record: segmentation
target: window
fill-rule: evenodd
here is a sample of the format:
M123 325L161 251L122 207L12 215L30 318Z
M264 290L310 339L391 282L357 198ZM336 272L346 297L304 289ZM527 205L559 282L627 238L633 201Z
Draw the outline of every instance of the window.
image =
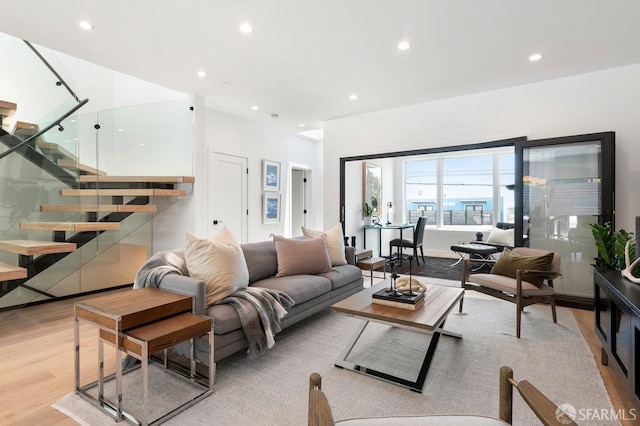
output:
M472 225L476 226L493 223L493 155L484 155L482 156L467 156L442 159L443 209L443 225Z
M419 159L405 161L405 218L414 224L420 216L427 216L427 226L437 227L456 226L468 226L476 228L480 226L491 226L497 222L514 222L514 199L513 192L515 161L513 147L499 149L467 151L463 154L453 153L429 155Z
M437 226L437 186L438 160L416 160L416 161L405 161L405 197L406 217L408 222L412 223L416 223L419 217L423 216L427 217L426 225Z

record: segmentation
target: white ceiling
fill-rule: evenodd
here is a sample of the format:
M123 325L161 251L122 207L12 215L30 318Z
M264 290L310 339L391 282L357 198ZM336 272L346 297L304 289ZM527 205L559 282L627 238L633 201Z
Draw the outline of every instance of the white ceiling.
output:
M513 86L631 64L640 63L640 0L233 0L63 0L0 0L0 31L182 92L203 94L211 107L293 132L321 127L324 120ZM237 27L247 21L255 28L252 34L242 34ZM85 19L96 27L90 31L80 30L76 22ZM402 39L412 43L408 51L398 51L397 46ZM527 61L532 52L544 55L539 62ZM196 76L197 70L207 71L204 80ZM351 93L358 93L358 101L348 100ZM251 111L251 105L259 105L259 111Z

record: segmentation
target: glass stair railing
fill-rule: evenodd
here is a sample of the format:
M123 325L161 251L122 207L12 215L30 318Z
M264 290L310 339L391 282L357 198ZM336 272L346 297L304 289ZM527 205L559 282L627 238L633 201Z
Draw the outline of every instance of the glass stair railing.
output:
M154 215L167 209L191 190L194 179L186 175L191 173L191 149L176 149L176 145L188 147L193 143L192 119L189 100L162 102L83 114L78 109L87 102L79 101L68 84L53 84L55 88L65 87L67 96L40 83L54 74L57 81L62 77L49 65L55 61L47 53L48 64L45 68L28 44L0 34L0 46L5 54L10 49L22 49L11 55L25 61L22 67L15 67L15 73L4 79L6 70L0 70L1 81L17 80L10 86L26 88L20 70L26 68L31 80L44 91L35 104L29 95L25 103L19 93L0 86L0 115L4 118L0 136L0 320L17 307L130 284L138 268L151 254ZM156 176L154 170L160 170L168 176ZM51 108L46 113L43 104Z

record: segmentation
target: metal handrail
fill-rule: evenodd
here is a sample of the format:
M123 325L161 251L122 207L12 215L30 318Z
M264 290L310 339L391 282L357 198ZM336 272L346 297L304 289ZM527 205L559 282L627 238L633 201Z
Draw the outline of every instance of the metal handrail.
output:
M58 80L58 83L64 86L69 92L74 99L78 102L80 102L80 100L76 94L58 73L40 53L29 41L23 40L24 42L36 55L55 76Z
M56 120L44 128L20 143L16 145L1 153L0 154L0 159L4 158L11 153L28 144L33 140L45 133L55 126L59 126L61 122L87 103L90 100L84 99L71 109Z

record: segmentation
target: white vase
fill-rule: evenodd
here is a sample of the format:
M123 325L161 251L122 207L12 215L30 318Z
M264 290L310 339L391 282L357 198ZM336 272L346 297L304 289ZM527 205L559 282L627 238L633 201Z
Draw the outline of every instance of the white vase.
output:
M369 217L364 217L363 220L364 226L371 226L372 222L372 220L371 216L367 216Z

